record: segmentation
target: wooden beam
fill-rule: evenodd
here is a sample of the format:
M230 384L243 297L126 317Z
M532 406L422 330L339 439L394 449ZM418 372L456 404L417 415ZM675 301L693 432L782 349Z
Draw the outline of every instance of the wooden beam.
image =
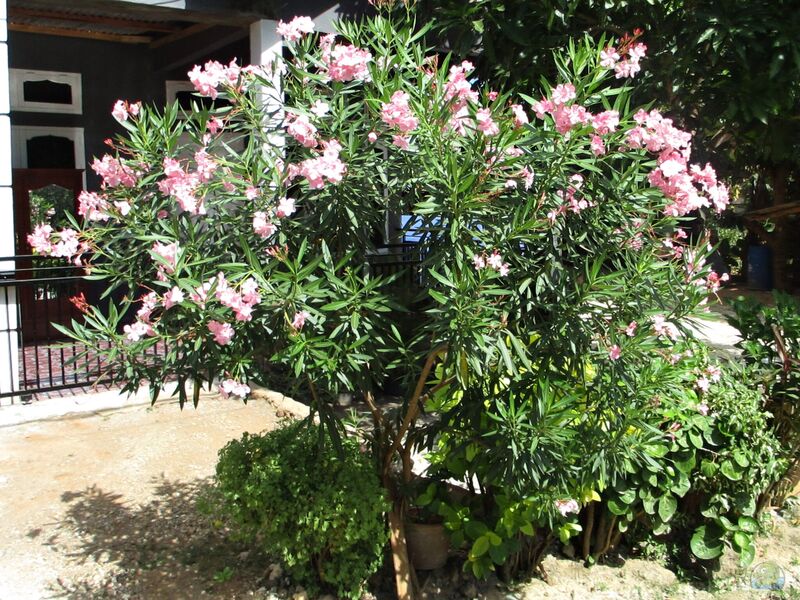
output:
M203 59L217 50L242 39L248 35L248 31L243 29L229 28L226 33L210 32L215 34L208 39L196 40L197 44L192 51L186 53L184 48L168 49L159 54L159 62L156 68L156 72L167 72Z
M17 7L13 6L8 8L8 16L12 21L14 17L33 18L42 18L63 21L71 21L104 25L126 28L169 33L180 31L180 27L163 23L146 21L135 19L120 18L97 15L86 15L66 13L55 11Z
M233 10L194 10L170 8L149 4L142 4L135 2L127 2L103 0L80 0L80 8L87 11L96 11L100 13L107 13L112 9L121 19L129 16L134 19L143 20L184 21L194 23L205 23L213 25L247 26L256 19L265 17L258 14L251 14ZM63 10L65 5L72 6L78 3L74 0L68 3L63 0L9 0L9 4L16 6L23 3L25 8L35 8L45 10Z
M751 211L745 214L744 217L747 220L760 220L788 216L794 214L800 214L800 202L789 202Z
M85 30L70 29L55 27L48 27L10 22L7 29L14 31L67 37L72 37L123 43L132 43L147 44L151 42L152 38L148 36L112 34Z
M150 48L154 49L191 36L206 30L212 27L210 24L202 23L198 23L177 31L169 35L158 38L150 43Z

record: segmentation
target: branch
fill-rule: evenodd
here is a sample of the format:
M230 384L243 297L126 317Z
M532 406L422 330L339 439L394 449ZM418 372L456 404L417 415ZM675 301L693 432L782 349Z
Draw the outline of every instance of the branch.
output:
M413 421L416 417L417 409L426 382L436 358L447 350L447 346L441 346L433 351L428 357L419 378L413 395L409 401L407 410L400 428L398 430L389 449L384 457L384 464L383 473L385 477L390 468L393 456L399 447L403 437Z

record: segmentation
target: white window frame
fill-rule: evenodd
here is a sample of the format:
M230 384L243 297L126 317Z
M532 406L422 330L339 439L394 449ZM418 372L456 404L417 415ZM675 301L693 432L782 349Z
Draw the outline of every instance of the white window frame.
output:
M80 73L17 69L11 68L9 71L11 111L73 114L82 114L82 77ZM68 105L56 103L26 101L24 97L24 82L29 81L38 81L44 80L70 85L72 93L72 103Z
M165 82L166 104L170 105L175 102L178 93L187 91L194 92L196 87L188 80L167 80Z
M75 155L75 168L83 170L83 187L86 188L86 163L84 137L84 127L62 127L28 126L11 126L12 162L12 168L28 168L27 141L32 138L44 135L50 135L67 138L73 142Z

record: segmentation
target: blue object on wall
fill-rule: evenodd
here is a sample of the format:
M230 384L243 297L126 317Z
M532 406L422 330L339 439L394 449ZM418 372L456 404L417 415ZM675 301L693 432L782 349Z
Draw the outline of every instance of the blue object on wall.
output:
M749 246L748 253L747 284L750 289L768 290L772 289L772 275L771 252L770 248L764 245L758 246Z

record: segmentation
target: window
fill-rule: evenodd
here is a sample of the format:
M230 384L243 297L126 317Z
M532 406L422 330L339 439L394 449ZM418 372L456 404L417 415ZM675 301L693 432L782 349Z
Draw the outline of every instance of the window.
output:
M83 128L28 126L11 126L12 154L12 168L66 168L85 169L86 165ZM84 188L86 182L84 172Z
M82 113L81 73L74 73L16 69L9 69L10 77L10 87L11 109L15 111L78 114Z

